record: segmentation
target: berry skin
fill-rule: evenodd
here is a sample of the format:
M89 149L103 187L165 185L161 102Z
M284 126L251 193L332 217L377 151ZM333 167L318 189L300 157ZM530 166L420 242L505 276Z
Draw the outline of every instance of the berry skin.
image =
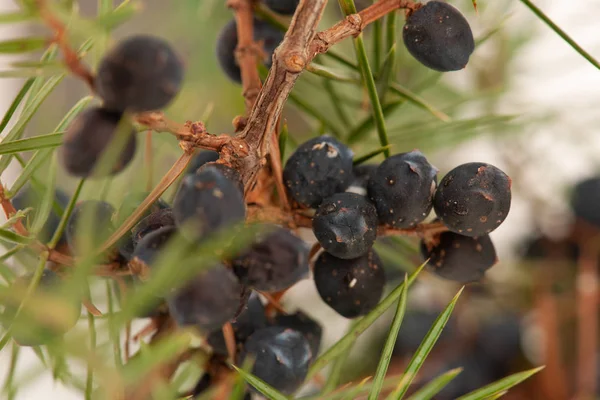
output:
M234 317L240 304L240 296L242 288L234 274L223 265L215 265L214 267L202 272L167 299L170 314L180 326L195 326L204 332L211 332L221 328L227 322Z
M208 163L210 163L219 160L219 153L215 151L206 150L202 150L197 153L191 160L185 173L188 174L194 174L201 167Z
M164 247L176 232L176 228L173 226L165 226L147 233L141 237L139 242L135 244L135 248L131 258L142 262L148 266L152 266L152 265ZM132 235L133 240L135 240L134 236Z
M185 176L175 197L173 205L173 212L177 227L194 239L201 239L216 230L224 228L245 220L245 205L242 194L237 184L226 178L218 169L210 166L195 174Z
M66 237L69 247L74 254L79 254L86 246L90 245L94 249L101 245L112 233L114 229L111 222L111 218L115 210L111 205L103 201L87 200L76 205L67 222L66 229ZM85 236L78 235L79 229Z
M350 259L365 255L373 245L377 236L377 228L378 220L375 206L362 196L352 193L338 193L324 200L317 210L312 223L313 231L317 239L325 251L339 258Z
M49 241L58 227L62 213L68 205L69 201L68 195L61 190L57 189L54 196L54 203L46 221L38 234L38 239L44 242ZM29 184L21 188L10 201L17 210L24 210L27 208L34 208L33 213L29 213L26 220L29 226L34 220L33 216L37 210L42 200L43 195L34 190ZM66 240L64 233L59 241L58 245L64 244Z
M358 194L363 196L367 196L367 187L370 177L375 175L378 165L374 164L361 164L353 167L353 173L354 179L350 186L346 191L349 192Z
M322 328L320 324L302 312L301 311L288 315L279 314L274 317L273 324L275 326L289 328L299 332L306 338L310 346L313 358L319 353L322 336Z
M315 262L313 274L317 290L324 301L339 314L347 318L354 318L366 314L374 308L380 300L385 283L385 276L382 263L375 251L371 249L367 254L359 258L347 260L338 258L326 252L322 253Z
M217 170L228 180L234 183L242 195L244 192L244 184L242 180L241 176L237 170L232 168L225 165L214 162L209 162L202 166L197 170L197 173L201 173L203 171L207 169L213 168Z
M143 112L161 109L168 105L179 92L184 74L182 63L169 44L160 38L143 35L139 35L125 39L105 55L99 66L95 85L99 96L104 100L106 108L119 111Z
M600 203L600 177L595 177L578 182L574 187L571 200L571 207L576 217L588 223L600 228L600 211L598 207Z
M283 173L283 180L290 196L301 205L315 209L324 199L347 189L353 180L352 171L353 167L352 162L353 153L349 148L332 137L326 136L319 136L300 145L287 161Z
M470 237L457 234L453 232L442 232L434 244L426 244L423 240L421 243L421 253L424 259L429 259L428 268L430 271L443 278L463 283L478 281L483 277L485 272L497 262L496 252L493 244L489 236L485 235L480 237Z
M504 172L492 165L477 162L460 165L448 173L440 182L433 201L435 212L442 222L453 232L468 236L481 236L489 233L496 229L505 219L510 209L511 201L511 180Z
M237 26L235 20L232 20L224 26L217 39L217 43L216 54L219 64L226 75L234 82L241 83L241 72L235 56L235 51L238 43L237 32ZM264 21L254 18L254 41L258 43L262 43L265 57L263 62L266 67L270 68L272 64L272 58L274 51L283 39L284 35L281 31Z
M233 329L236 343L238 347L238 352L243 349L247 339L257 330L261 329L267 326L267 320L265 314L265 308L257 294L254 291L250 296L246 305L240 314L234 319L230 321ZM222 330L220 329L211 333L207 337L207 342L212 348L215 353L227 356L228 352Z
M36 346L45 344L63 335L74 327L80 315L80 307L78 302L65 298L60 291L61 287L61 281L57 274L50 270L45 269L32 296L40 296L39 300L50 300L46 296L51 296L54 305L46 310L52 318L40 319L39 314L33 312L27 307L22 308L18 316L16 314L19 307L19 302L14 300L4 302L1 320L7 329L10 324L13 324L12 335L15 341L22 346ZM33 278L33 274L27 274L16 279L9 288L20 296L24 296Z
M59 150L59 155L63 165L70 175L81 177L88 177L97 172L94 170L98 161L100 161L104 152L115 138L115 133L129 135L126 145L122 149L120 155L111 168L107 175L113 175L122 171L134 157L137 145L136 132L130 123L120 124L122 114L97 107L87 109L72 122L64 135L63 143Z
M232 261L233 270L242 283L255 289L267 292L274 292L286 289L309 275L309 268L308 261L309 250L304 242L288 230L277 226L275 230L271 230L263 236L261 235L249 249Z
M261 379L278 390L285 394L291 394L301 386L308 372L309 365L313 358L309 344L305 337L299 332L289 328L279 327L269 327L257 331L246 341L246 352L243 358L249 355L255 359L252 374Z
M467 20L457 9L446 3L439 1L429 1L427 4L415 11L406 19L406 23L403 29L403 40L407 49L414 58L424 65L432 69L443 72L460 70L465 67L475 47L473 35Z
M299 0L265 0L265 5L274 12L283 15L293 15L299 3Z
M115 225L120 226L142 203L149 193L150 192L130 192L125 195L114 217ZM169 208L169 206L163 199L158 199L155 203L150 206L148 210L140 217L143 218L159 210Z
M168 208L164 208L152 213L143 219L137 224L134 227L131 234L134 245L138 244L146 235L159 229L165 227L171 227L175 225L175 222L172 209Z
M419 151L397 154L383 161L368 182L368 197L375 205L380 223L396 228L410 228L424 220L431 211L433 194L435 190L437 181L436 175L437 171Z

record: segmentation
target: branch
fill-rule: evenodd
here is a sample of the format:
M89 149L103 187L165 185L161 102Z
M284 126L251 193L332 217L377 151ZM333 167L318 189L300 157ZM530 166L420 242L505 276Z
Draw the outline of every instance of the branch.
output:
M234 10L237 29L238 44L236 50L236 58L240 67L243 91L243 95L245 99L246 113L249 113L256 100L261 88L261 82L257 67L262 55L262 51L258 44L254 42L253 12L255 0L227 0L228 7Z

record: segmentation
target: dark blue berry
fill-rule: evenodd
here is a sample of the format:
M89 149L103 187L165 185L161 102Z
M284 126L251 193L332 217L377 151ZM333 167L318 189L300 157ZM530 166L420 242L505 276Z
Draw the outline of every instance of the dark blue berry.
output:
M312 223L313 232L324 250L339 258L348 259L359 257L366 254L374 243L377 236L377 228L378 220L375 206L364 197L353 193L338 193L324 200L317 210Z
M245 205L243 197L238 185L224 176L217 168L205 166L203 170L195 174L185 176L175 197L173 205L173 212L177 226L188 236L194 239L200 239L217 230L229 227L245 220Z
M480 237L470 237L457 234L453 232L444 232L429 242L421 241L421 253L424 259L429 259L427 266L430 271L443 278L463 283L478 281L482 278L487 270L497 263L497 259L496 252L493 244L489 236L485 235Z
M235 52L238 42L236 20L230 20L221 31L217 39L216 55L220 66L227 76L234 82L241 83L241 72L235 56ZM268 23L254 18L254 41L258 43L262 43L265 57L263 61L264 65L269 69L272 64L272 57L274 51L283 39L284 35L282 32Z
M38 234L38 239L44 242L50 240L59 225L62 214L68 205L69 201L69 196L58 188L55 192L53 205L46 221ZM39 193L30 185L26 185L18 191L11 201L16 210L24 210L27 208L34 208L33 213L28 214L26 221L29 226L34 220L34 215L41 203L43 195ZM64 244L66 240L64 233L58 244Z
M375 164L361 164L353 167L353 173L354 179L351 184L347 191L350 192L365 196L367 195L367 190L368 182L371 176L375 174L379 165Z
M132 240L135 246L148 234L164 227L171 227L175 225L175 222L172 209L168 208L160 209L150 214L135 225L131 232Z
M301 311L299 311L294 314L287 315L279 314L274 317L273 325L286 328L289 328L302 333L309 343L313 357L314 359L319 353L322 336L322 328L320 324Z
M146 232L135 245L134 251L131 258L138 260L151 267L161 252L176 232L176 228L172 225L168 226L160 227L152 231ZM132 237L135 242L135 238L132 234Z
M219 153L215 151L206 150L202 150L197 152L190 162L186 171L186 174L194 174L199 168L208 163L216 161L219 159Z
M307 375L309 365L313 358L309 343L301 333L290 328L278 327L268 327L255 332L246 342L246 356L251 356L255 360L253 365L252 374L261 379L278 390L285 394L291 394L301 386Z
M598 206L600 203L600 177L594 177L579 182L574 186L571 201L571 205L573 212L577 218L590 224L596 227L600 227L600 207Z
M443 72L460 70L466 66L475 47L473 35L467 20L458 10L449 4L439 1L430 1L423 6L410 14L403 29L403 38L405 46L412 56L424 65L432 69Z
M152 318L166 315L168 312L164 298L157 298L143 305L143 309L138 309L136 317L141 318ZM116 296L122 308L127 298L134 296L136 291L141 283L140 280L132 276L123 276L122 278L125 285L123 289L127 292L123 294L122 288L118 285L116 285Z
M368 195L371 201L375 204L380 223L396 228L410 228L424 220L430 212L432 207L432 199L436 186L437 179L436 177L437 171L419 151L414 151L407 153L397 154L385 160L371 177L368 183Z
M99 66L95 84L97 93L104 101L107 108L119 111L139 112L157 110L167 106L179 92L183 79L183 64L169 44L161 38L143 35L138 35L126 39L119 43L103 57Z
M120 123L123 113L115 112L102 108L95 107L86 110L71 123L64 135L62 145L59 150L61 162L70 175L82 177L87 177L98 173L95 169L105 152L114 140L121 140L115 135L128 135L125 146L121 150L119 156L104 175L111 175L121 172L131 161L135 155L136 145L136 131L130 123Z
M19 301L6 300L3 304L1 319L6 328L12 324L11 334L14 340L21 346L36 346L45 344L63 335L75 326L80 315L80 306L76 299L67 299L61 292L61 281L57 274L50 270L45 269L33 294L34 298L40 296L39 300L53 300L52 306L45 310L48 318L41 319L38 312L34 312L27 306L23 307L17 316ZM33 278L33 274L28 274L18 278L11 284L10 289L20 296L24 296Z
M261 329L267 326L267 321L265 313L265 308L257 294L253 292L248 299L248 301L239 315L230 321L233 329L236 343L238 347L238 351L242 349L246 341L256 330ZM225 339L222 330L220 329L209 334L207 338L207 342L212 348L214 353L224 355L228 355Z
M216 265L198 274L185 285L167 298L168 307L171 315L180 326L196 326L202 331L207 333L220 329L223 325L234 317L239 307L241 298L242 288L234 274L229 269L222 265Z
M218 163L214 162L209 162L199 167L196 173L201 173L208 169L215 169L221 173L226 179L230 181L236 185L240 193L244 194L244 184L240 174L237 170L223 164Z
M121 203L114 216L115 226L120 226L142 203L150 192L137 191L139 192L130 192L126 194ZM154 203L144 212L140 218L144 218L152 213L162 209L170 208L169 206L163 199L159 199Z
M385 276L382 263L375 251L371 249L366 255L353 259L340 259L326 252L322 253L315 262L313 274L317 290L322 300L341 315L347 318L354 318L368 313L377 305L382 295L385 283Z
M293 15L299 3L299 0L264 0L267 7L273 11L279 14L286 15Z
M451 231L468 236L481 236L489 233L496 229L505 219L509 213L511 202L511 180L505 173L493 165L475 162L461 165L452 170L442 179L436 192L433 203L436 214L440 219Z
M94 249L100 246L113 233L114 229L111 219L115 210L111 205L103 201L91 200L86 200L76 205L67 222L66 231L66 237L69 247L74 254L78 254L85 249Z
M266 234L260 235L250 248L232 262L233 270L243 284L259 290L269 292L274 292L286 289L307 276L309 271L308 264L309 249L303 241L288 230L280 227L269 230Z
M319 136L300 145L287 161L283 173L284 183L291 198L303 206L315 208L326 198L347 189L353 180L352 171L353 167L352 162L353 153L349 148L332 137L326 136Z

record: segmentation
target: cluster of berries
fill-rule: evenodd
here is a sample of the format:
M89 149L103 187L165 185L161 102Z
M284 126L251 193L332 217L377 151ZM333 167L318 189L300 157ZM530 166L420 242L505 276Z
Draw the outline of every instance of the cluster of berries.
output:
M136 131L126 113L134 113L157 110L167 106L179 92L183 79L183 64L169 44L162 39L150 36L140 35L131 37L121 42L103 57L100 63L94 83L94 89L103 102L103 106L87 109L71 123L64 136L64 142L60 149L62 163L69 174L86 178L91 175L111 175L122 171L134 157L136 149ZM98 171L98 164L102 159L107 166ZM110 144L117 154L113 155L106 151Z

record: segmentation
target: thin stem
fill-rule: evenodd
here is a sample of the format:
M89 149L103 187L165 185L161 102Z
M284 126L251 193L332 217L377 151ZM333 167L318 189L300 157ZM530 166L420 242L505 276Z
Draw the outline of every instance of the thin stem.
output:
M545 14L535 5L529 0L521 0L522 3L529 8L532 12L552 29L556 33L564 40L576 51L582 56L589 62L598 69L600 69L600 63L590 54L586 51L579 45L565 32L559 27Z

